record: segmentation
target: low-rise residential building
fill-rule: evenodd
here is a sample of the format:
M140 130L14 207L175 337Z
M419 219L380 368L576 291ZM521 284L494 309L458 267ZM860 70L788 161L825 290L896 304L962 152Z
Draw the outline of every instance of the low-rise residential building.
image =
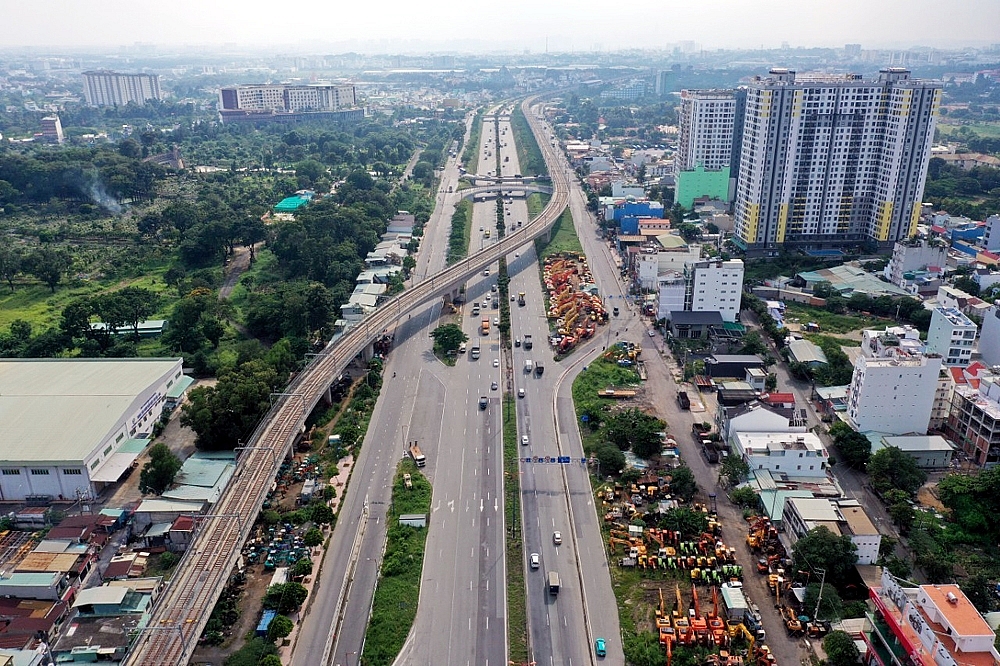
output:
M735 322L740 311L744 270L743 260L735 259L726 261L720 260L713 260L697 262L691 268L691 281L689 295L686 300L686 309L693 311L719 311L724 321Z
M747 370L751 368L764 369L764 362L759 356L750 354L716 354L705 358L705 373L708 377L717 378L728 378L745 379Z
M994 645L996 634L958 585L924 585L917 587L895 578L884 568L880 586L870 587L869 596L875 607L874 613L869 615L870 629L862 634L867 650L863 661L868 666L1000 666L1000 653Z
M744 459L752 470L766 470L773 475L783 475L801 477L825 477L828 458L828 453L819 437L811 432L797 433L777 432L779 433L736 432L730 439L732 453Z
M857 548L858 565L873 565L878 560L881 535L857 500L849 499L833 499L817 497L809 498L797 498L788 498L785 502L782 522L786 530L796 541L816 527L824 526L835 535L848 536Z
M788 346L790 360L814 368L827 364L828 360L822 348L808 340L802 339L791 340Z
M942 357L944 366L967 366L971 362L971 358L978 328L969 318L956 309L943 307L936 307L933 311L927 338L926 348L928 352L937 354Z
M872 454L884 447L896 447L914 459L918 467L925 469L947 469L951 464L954 451L950 444L943 437L936 435L918 436L882 436L879 447L873 447Z
M672 311L667 318L671 336L681 339L701 339L706 340L711 336L714 329L722 328L723 322L721 314L715 311L696 312L686 311Z
M884 277L891 283L904 289L907 285L906 275L915 271L923 271L937 268L938 272L946 266L948 246L946 242L939 240L920 240L912 239L895 243L891 259L883 271Z
M733 435L738 432L769 432L773 433L782 432L806 432L807 428L801 420L796 420L782 413L783 409L766 403L762 400L730 407L721 407L717 413L716 425L723 440L728 442Z
M928 428L942 363L937 354L926 355L917 330L911 327L887 327L884 331L864 330L860 356L857 360L850 385L847 415L851 425L860 432L874 431L893 435L914 434L926 434Z
M1000 306L993 304L984 314L978 350L983 362L990 367L1000 365Z
M972 383L955 386L951 412L945 430L948 434L972 461L982 467L992 467L1000 462L1000 383L993 375L980 378L976 387Z

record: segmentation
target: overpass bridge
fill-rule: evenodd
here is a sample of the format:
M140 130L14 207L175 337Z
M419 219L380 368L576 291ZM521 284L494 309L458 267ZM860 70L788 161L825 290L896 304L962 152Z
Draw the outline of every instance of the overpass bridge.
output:
M519 198L523 198L532 193L544 193L549 194L553 191L551 186L528 185L510 185L500 188L496 186L473 187L460 190L459 193L463 198L467 199L471 198L476 201L480 201L497 198L502 190L503 197Z
M199 516L197 530L172 579L156 602L147 627L140 629L123 663L129 666L185 665L189 662L212 611L236 563L282 461L304 428L305 420L339 374L387 328L404 313L434 298L456 295L461 284L496 261L548 232L569 202L569 183L528 107L535 97L524 100L521 104L552 175L553 197L539 216L497 242L430 277L392 299L344 335L329 344L287 387L254 432L247 445L241 448L234 475L209 515Z

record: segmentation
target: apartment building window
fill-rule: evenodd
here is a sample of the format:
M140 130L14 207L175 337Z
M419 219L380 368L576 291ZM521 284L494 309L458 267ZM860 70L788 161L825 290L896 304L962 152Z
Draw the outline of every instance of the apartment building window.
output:
M11 476L20 475L20 470L13 468L3 468L2 471L2 475Z
M49 475L49 470L42 468L37 468L35 469L31 469L30 471L32 475L36 475L40 476Z
M79 469L63 469L62 471L64 475L82 475L82 471Z

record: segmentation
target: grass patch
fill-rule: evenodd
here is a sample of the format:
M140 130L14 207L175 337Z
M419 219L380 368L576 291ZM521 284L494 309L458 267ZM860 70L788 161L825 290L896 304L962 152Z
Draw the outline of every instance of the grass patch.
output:
M566 252L577 254L583 254L582 245L575 231L571 210L567 207L556 221L550 231L550 239L547 243L540 239L536 239L535 244L536 253L541 262L550 255Z
M447 257L447 264L451 265L467 256L471 233L472 215L472 203L467 200L463 199L456 206L451 222L451 228L449 238L449 247Z
M528 219L531 220L535 219L542 211L549 202L551 198L551 194L535 192L529 195L526 200L528 212Z
M68 305L78 299L100 295L129 286L144 288L156 292L161 298L160 307L152 319L166 318L178 298L176 291L163 282L163 276L168 268L167 263L148 268L144 276L114 280L87 281L76 279L60 284L53 294L45 284L37 283L19 284L12 294L5 283L0 291L0 330L8 328L11 322L20 319L31 324L36 334L47 328L58 325L62 311Z
M522 175L548 175L547 167L535 138L521 109L520 105L515 105L510 120L520 167Z
M891 323L891 320L872 316L837 314L833 314L822 308L810 306L794 302L786 302L786 321L798 321L803 324L813 322L819 324L821 331L827 333L842 334L869 327L874 324L883 323Z
M848 338L843 338L832 335L806 333L802 337L821 347L825 344L833 344L844 347L860 347L862 341Z
M957 134L962 128L966 128L970 131L979 136L985 138L1000 138L1000 123L984 122L969 122L958 125L944 124L938 124L937 129L944 135L950 135Z
M581 372L573 382L572 391L575 409L579 419L585 414L591 415L605 412L608 407L620 401L598 397L598 392L612 386L623 386L637 384L641 381L637 372L600 358L588 364L586 372ZM599 432L588 427L581 427L581 433L585 453L589 454L601 439Z
M479 147L481 140L484 110L480 109L473 120L468 141L465 146L462 156L462 160L468 173L477 173L478 165Z
M528 659L526 603L526 585L524 575L524 554L521 518L518 454L518 441L515 398L507 393L503 398L504 494L504 506L506 526L506 549L509 661L515 663L526 663Z
M393 663L404 643L416 615L427 530L398 525L398 517L403 514L429 514L432 491L430 484L410 459L404 459L398 464L393 486L392 499L387 518L388 529L386 549L379 581L374 597L372 613L366 633L362 661L369 666L387 666ZM403 473L411 474L412 488L406 488Z

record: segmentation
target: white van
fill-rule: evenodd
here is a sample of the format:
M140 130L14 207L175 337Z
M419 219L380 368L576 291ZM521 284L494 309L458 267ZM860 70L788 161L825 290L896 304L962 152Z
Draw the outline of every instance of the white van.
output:
M524 372L529 373L533 371L534 365L532 360L530 359L529 359L525 361L524 368Z

